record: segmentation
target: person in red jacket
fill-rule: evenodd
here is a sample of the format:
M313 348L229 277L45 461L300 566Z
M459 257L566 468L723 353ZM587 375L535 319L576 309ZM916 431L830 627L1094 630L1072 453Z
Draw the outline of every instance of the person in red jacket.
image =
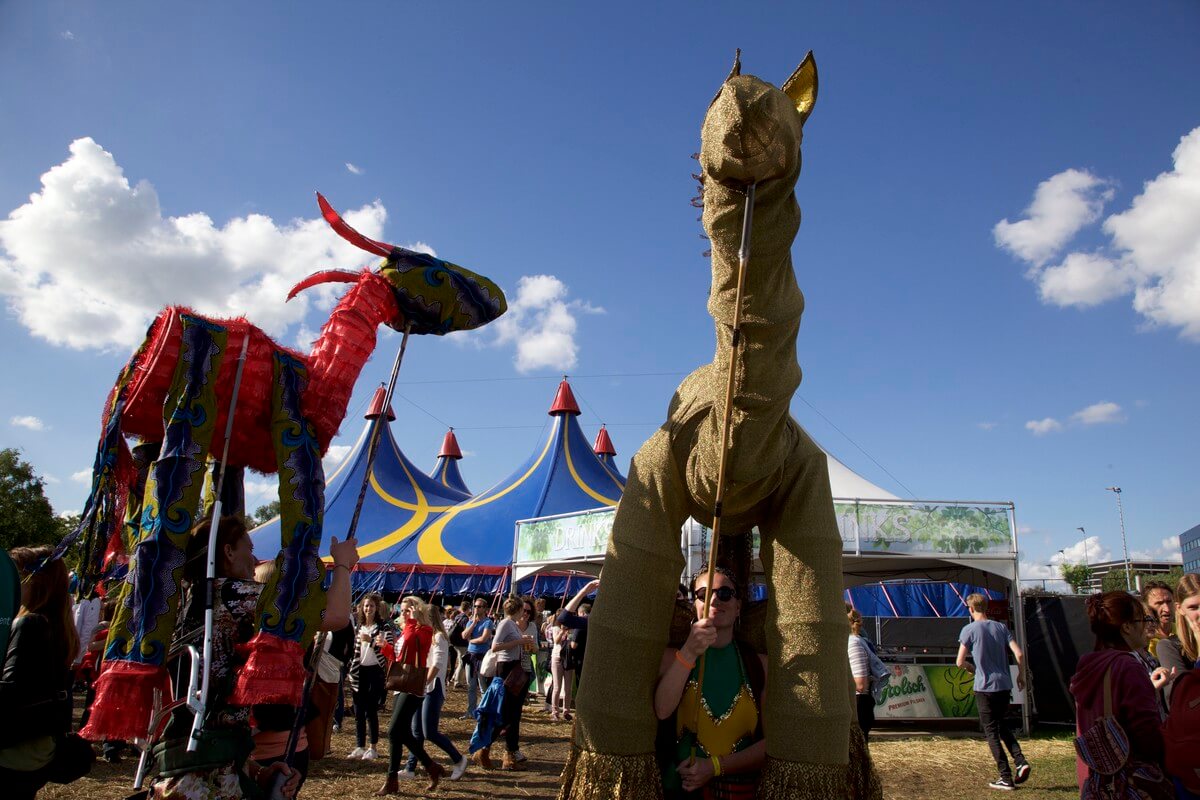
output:
M1112 713L1128 736L1130 747L1130 761L1163 768L1164 744L1155 689L1144 666L1134 653L1147 647L1147 626L1158 621L1146 613L1139 599L1122 590L1089 596L1086 606L1091 629L1096 636L1096 649L1080 658L1069 688L1075 702L1078 734L1084 732L1104 716L1104 676L1111 671L1111 691ZM1077 778L1081 789L1088 776L1088 767L1077 756Z
M397 693L393 700L393 711L388 730L390 747L389 758L389 769L385 784L375 794L379 796L399 793L399 773L403 759L403 749L406 745L425 768L430 780L427 790L435 790L446 769L429 756L422 741L413 734L413 717L420 712L424 695L424 680L421 689L419 694ZM418 596L405 596L400 603L401 629L396 646L384 645L382 653L388 662L403 660L418 667L424 675L434 634L427 605Z

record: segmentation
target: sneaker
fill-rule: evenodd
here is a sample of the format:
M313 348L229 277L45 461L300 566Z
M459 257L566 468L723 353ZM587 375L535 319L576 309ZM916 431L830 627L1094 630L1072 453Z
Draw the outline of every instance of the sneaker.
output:
M459 761L454 767L449 779L452 780L459 780L466 771L469 764L469 758L464 754Z
M988 786L992 789L1010 791L1015 789L1015 786L1013 782L1007 779L1001 778L989 783Z
M363 747L355 747L347 756L348 759L362 759L366 751Z
M1021 784L1028 780L1031 772L1031 766L1027 763L1023 763L1016 766L1014 784Z
M520 763L521 762L527 761L527 757L522 751L518 750L513 752L512 757L514 762Z
M397 777L401 780L415 780L417 776L414 770L406 767L406 768L398 772L397 773Z
M374 747L370 747L365 750L361 756L362 760L374 760L378 758L378 753Z

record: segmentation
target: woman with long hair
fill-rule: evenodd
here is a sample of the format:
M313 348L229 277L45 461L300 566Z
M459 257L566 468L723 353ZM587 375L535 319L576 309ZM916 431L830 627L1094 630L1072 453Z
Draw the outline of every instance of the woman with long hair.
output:
M570 721L572 717L570 712L574 677L573 665L567 659L571 630L561 625L552 617L548 630L548 637L552 643L551 660L552 682L550 696L552 721Z
M1129 738L1129 763L1147 776L1147 789L1166 782L1161 773L1164 751L1158 704L1153 684L1143 664L1134 654L1148 645L1147 626L1156 621L1146 613L1141 600L1123 591L1091 595L1085 604L1091 630L1096 636L1095 650L1081 657L1068 687L1075 700L1077 733L1087 732L1092 725L1106 716L1106 704ZM1077 777L1081 790L1089 777L1089 770L1082 758L1077 758Z
M449 780L458 780L467 769L468 760L440 729L441 711L445 700L447 676L451 646L444 630L444 619L441 607L429 604L429 623L433 631L433 637L427 661L427 684L419 713L412 718L412 731L417 742L429 741L436 745L449 756L453 765ZM416 753L411 751L404 769L399 773L399 777L407 779L415 778Z
M525 631L533 611L532 602L518 597L509 597L503 605L505 617L497 627L495 636L492 641L491 649L497 653L497 676L504 679L506 688L500 709L506 748L502 764L503 770L520 770L525 768L520 762L525 759L519 751L520 727L526 697L528 693L531 674L524 664L537 639Z
M1163 638L1158 641L1157 656L1163 668L1169 670L1174 669L1177 675L1194 668L1200 658L1200 575L1189 573L1182 576L1174 592L1175 622L1175 635L1169 638ZM1168 684L1164 691L1169 708L1171 685Z
M717 567L710 587L706 570L693 577L692 588L696 618L681 649L667 648L662 658L654 698L654 709L659 721L674 718L672 748L663 770L663 785L665 798L684 798L703 791L705 796L753 798L766 752L763 724L764 689L766 682L766 658L733 638L741 607L738 584L731 571ZM705 658L703 690L697 686L701 658ZM704 616L705 599L712 593L708 616Z
M346 757L353 759L372 760L376 758L379 735L378 711L385 696L384 683L387 665L382 650L394 640L394 630L382 615L385 607L382 596L376 592L369 592L359 601L355 615L355 651L349 669L348 678L354 702L356 733L356 746ZM368 727L370 736L369 747L367 738Z
M407 747L427 771L429 778L428 791L435 790L446 769L431 758L414 732L414 718L421 709L424 693L424 685L419 692L397 692L394 698L392 715L388 729L390 748L388 774L384 785L376 792L377 797L399 793L399 774L403 748ZM396 645L383 648L385 659L415 666L424 672L427 668L434 633L429 614L429 608L421 598L411 594L400 601L400 616L402 624Z
M64 757L59 743L71 727L70 670L80 647L68 592L68 572L62 560L47 561L54 549L49 546L15 548L9 553L21 577L21 606L12 624L0 688L0 719L5 720L0 730L0 782L5 788L5 796L19 800L32 800L40 788L50 781L55 771L55 760Z

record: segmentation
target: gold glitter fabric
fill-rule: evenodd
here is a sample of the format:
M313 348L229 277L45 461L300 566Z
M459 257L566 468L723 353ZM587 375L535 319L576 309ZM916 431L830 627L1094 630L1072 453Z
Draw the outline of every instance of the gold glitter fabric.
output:
M788 94L736 68L711 105L702 127L703 221L712 244L712 282L708 308L717 328L714 360L686 377L671 401L667 420L635 455L607 549L602 589L592 612L575 731L576 752L564 773L561 798L642 798L644 769L652 769L656 723L653 694L673 615L673 600L683 561L679 546L679 527L689 515L708 525L713 513L729 360L737 358L722 527L725 533L742 533L758 525L769 596L764 625L768 664L764 723L768 760L762 783L771 798L846 796L851 719L847 696L846 621L842 596L841 550L824 454L790 416L788 407L801 379L795 348L804 302L792 267L791 246L801 219L793 188L799 175L803 118L793 97L804 96L810 112L816 89L815 65L807 58L809 79L793 80ZM746 184L756 183L750 255L743 298L741 344L735 354L731 340ZM605 678L620 674L620 687ZM592 793L602 779L603 794Z
M660 800L663 796L658 767L653 753L638 755L607 755L584 751L573 746L563 773L558 800L610 800L614 798L627 798L639 800Z
M873 765L865 739L857 724L853 724L851 729L849 774L848 775L848 790L847 799L852 800L882 800L883 796L881 781Z

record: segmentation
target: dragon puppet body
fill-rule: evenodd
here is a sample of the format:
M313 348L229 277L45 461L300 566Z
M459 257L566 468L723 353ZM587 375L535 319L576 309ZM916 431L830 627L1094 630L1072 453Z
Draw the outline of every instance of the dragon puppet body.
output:
M683 380L670 403L667 422L645 443L633 459L608 546L602 587L590 619L584 672L594 678L621 674L620 692L603 679L581 680L573 749L563 773L560 800L649 799L664 796L655 757L656 720L652 702L661 658L672 628L673 598L684 565L679 546L679 527L690 516L708 525L720 514L725 533L743 536L758 525L769 598L763 619L768 664L763 723L767 756L757 787L758 798L818 798L879 796L861 735L854 726L845 647L847 632L842 596L841 548L824 454L788 412L801 378L795 346L804 304L789 253L801 219L793 190L801 168L801 132L817 96L817 72L811 53L781 89L740 71L739 61L710 106L702 128L703 223L711 242L712 285L707 306L716 326L716 357ZM739 248L749 195L752 199L749 260L744 276L739 337L734 336L739 274ZM718 484L726 396L732 399L723 500Z
M181 582L189 535L199 519L209 458L218 458L227 446L221 432L229 430L227 465L279 474L279 501L284 530L278 556L276 575L264 588L258 614L258 633L249 645L249 660L240 671L234 701L241 705L278 702L299 705L302 676L301 653L314 636L325 607L324 568L316 554L322 539L325 480L320 460L344 416L357 377L375 347L377 326L384 324L409 334L441 334L483 326L507 310L503 293L492 281L449 262L366 238L350 227L318 194L322 215L342 238L385 260L377 270L320 272L299 283L288 296L322 282L354 284L336 305L308 357L282 347L244 319L208 319L181 307L168 307L154 320L146 340L123 369L107 403L89 498L79 527L58 546L61 553L83 535L84 563L95 569L99 548L124 549L129 555L129 568L105 648L106 669L99 680L93 715L83 734L89 738L142 738L155 689L165 690L166 664L181 598ZM125 446L125 435L143 440L132 456Z

